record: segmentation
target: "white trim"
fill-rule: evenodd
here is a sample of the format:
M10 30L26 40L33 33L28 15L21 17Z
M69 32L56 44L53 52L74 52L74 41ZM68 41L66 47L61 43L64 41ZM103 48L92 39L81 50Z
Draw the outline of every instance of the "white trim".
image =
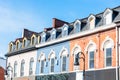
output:
M94 15L90 15L88 19L88 22L90 29L94 29L95 27L95 19L96 19ZM90 26L90 21L91 17L94 21L94 25L92 26Z
M74 54L75 47L76 48L80 49L79 50L78 52L82 51L81 50L81 48L78 44L74 44L76 45L72 48L72 52L71 56L75 55Z
M81 22L78 20L76 20L74 24L74 29L76 30L76 24L79 23L79 33L81 30ZM76 31L74 32L76 33ZM77 33L78 33L78 32L77 31Z
M86 50L87 52L90 47L91 46L95 47L94 48L94 52L97 48L96 43L91 40L90 40L85 49L85 52ZM93 50L92 49L92 51L93 51Z
M63 47L59 54L59 57L63 56L67 56L68 55L68 51L67 48ZM66 51L66 54L63 55L63 53L62 55L63 51Z
M45 53L41 52L38 58L38 60L45 60L46 56L45 58ZM43 58L42 59L42 57L43 57Z
M112 49L113 47L114 49L114 40L108 36L107 36L102 43L101 50L103 50L106 42L109 41L110 41Z
M54 54L54 58L55 56L56 58L55 51L52 49L48 55L48 59L50 59L52 54Z
M116 26L116 24L115 23L111 23L111 24L98 27L92 30L89 30L81 32L74 34L64 37L58 39L52 40L54 41L47 42L40 44L35 45L36 48L39 48L49 45L61 42L72 39L80 37L94 33L101 31L106 30L113 28L117 27Z

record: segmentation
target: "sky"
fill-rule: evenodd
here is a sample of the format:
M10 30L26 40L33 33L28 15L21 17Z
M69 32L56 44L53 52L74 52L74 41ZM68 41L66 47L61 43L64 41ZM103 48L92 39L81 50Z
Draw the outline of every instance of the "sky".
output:
M76 20L77 19L79 19L87 17L91 14L97 14L104 11L107 8L113 8L119 6L120 6L120 0L0 0L0 57L4 57L4 56L8 51L8 46L9 42L14 41L18 38L22 37L22 33L24 28L28 29L33 31L40 32L44 30L44 28L51 27L52 27L52 18L57 18L67 22L72 22Z

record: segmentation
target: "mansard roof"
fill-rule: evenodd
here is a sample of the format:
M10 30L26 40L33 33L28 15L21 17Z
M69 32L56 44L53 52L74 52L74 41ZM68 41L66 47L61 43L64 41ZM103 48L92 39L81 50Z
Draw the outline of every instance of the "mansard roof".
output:
M80 21L81 28L80 32L86 31L90 29L90 28L89 24L88 19L91 15L91 13L90 16L80 19L77 19L76 20L72 22L71 23L65 22L67 21L60 20L56 18L53 18L53 23L52 27L46 28L44 28L44 31L37 33L39 32L35 32L27 29L24 29L22 38L18 38L15 40L19 40L21 42L24 37L26 37L29 41L31 38L31 37L33 34L37 36L38 38L38 36L42 37L42 34L45 33L46 35L46 42L51 40L50 37L51 39L50 35L51 37L51 32L54 28L56 31L56 39L63 37L62 36L62 29L64 26L64 24L67 24L68 26L68 36L72 34L74 34L74 30L75 26L74 25L76 21L77 20ZM105 12L109 11L109 9L112 13L112 22L119 22L120 20L120 6L117 7L112 9L106 8L108 9L106 9L102 12L98 14L92 15L93 16L95 17L95 28L100 27L104 27L101 25L104 25L104 16L103 16ZM12 42L13 44L16 42Z

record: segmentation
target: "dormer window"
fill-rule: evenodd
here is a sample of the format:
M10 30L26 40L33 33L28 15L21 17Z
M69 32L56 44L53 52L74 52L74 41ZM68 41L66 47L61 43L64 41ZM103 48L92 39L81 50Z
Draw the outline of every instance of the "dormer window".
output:
M9 50L11 53L13 46L11 43L9 46Z
M67 36L68 34L68 25L64 24L62 32L62 36Z
M112 11L109 9L107 9L104 13L103 15L104 19L105 20L103 20L105 25L112 23Z
M41 43L44 43L45 42L46 34L44 31L41 36Z
M17 41L16 44L16 50L20 49L19 48L19 41Z
M31 40L32 43L30 44L34 45L35 41L35 39L36 38L32 37L32 42Z
M80 32L80 22L81 21L77 20L74 25L74 33L76 33Z
M51 40L54 40L56 37L56 30L54 28L51 33Z
M94 29L95 27L95 16L94 15L90 15L90 18L89 16L88 21L90 29Z
M22 46L23 48L26 47L27 39L25 37L23 40Z
M34 33L31 38L31 45L35 45L36 39L36 35Z

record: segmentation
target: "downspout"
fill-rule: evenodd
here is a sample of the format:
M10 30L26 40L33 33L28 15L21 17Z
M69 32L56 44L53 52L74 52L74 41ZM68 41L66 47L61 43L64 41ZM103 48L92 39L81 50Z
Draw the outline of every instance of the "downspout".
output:
M118 47L119 43L119 33L118 26L116 26L116 80L119 80L119 69L118 71L119 67L119 45Z

